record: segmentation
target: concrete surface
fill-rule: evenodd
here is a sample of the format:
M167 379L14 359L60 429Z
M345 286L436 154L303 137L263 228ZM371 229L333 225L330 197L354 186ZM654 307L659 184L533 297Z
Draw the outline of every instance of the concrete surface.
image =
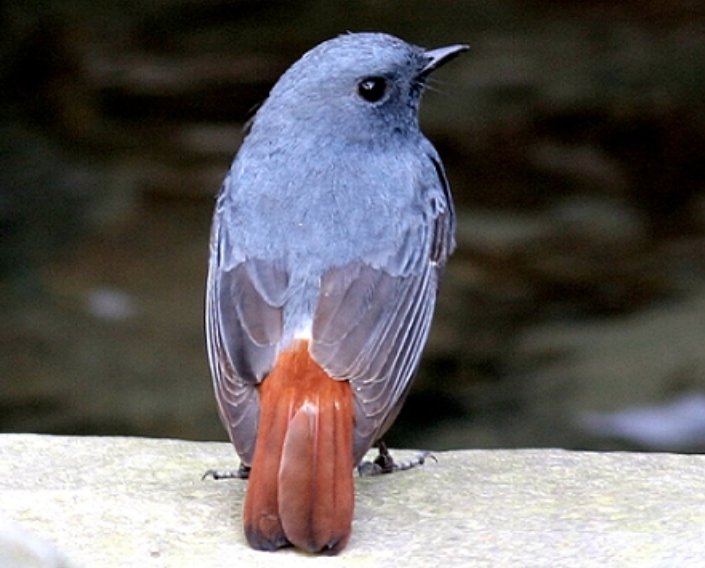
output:
M55 545L73 566L99 567L352 566L425 566L632 567L636 566L681 567L705 565L705 456L689 455L567 452L562 450L458 451L441 453L424 467L391 475L356 480L357 499L353 535L346 550L338 557L313 557L293 550L265 553L251 550L244 542L240 518L246 482L200 480L205 469L234 467L238 464L228 444L159 439L0 434L0 513L36 536ZM413 451L396 451L397 459L412 457Z

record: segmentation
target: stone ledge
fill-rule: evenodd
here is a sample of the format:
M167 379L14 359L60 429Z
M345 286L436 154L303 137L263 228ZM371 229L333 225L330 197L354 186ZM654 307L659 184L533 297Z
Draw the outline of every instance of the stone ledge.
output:
M237 461L229 444L133 438L73 437L3 433L0 437L0 513L57 546L74 566L143 567L303 566L308 562L334 566L494 566L701 566L705 555L705 456L689 455L568 452L560 450L457 451L437 453L438 462L398 474L356 480L357 499L353 534L347 549L338 558L312 557L291 549L268 554L251 550L244 542L240 521L245 482L200 480L205 469L237 466ZM396 458L409 458L414 452L396 451Z

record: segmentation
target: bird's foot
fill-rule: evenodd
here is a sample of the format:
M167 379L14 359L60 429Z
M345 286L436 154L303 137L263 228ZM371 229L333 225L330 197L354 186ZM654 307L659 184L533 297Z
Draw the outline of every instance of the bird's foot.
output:
M224 470L208 469L203 475L201 479L211 478L215 480L230 479L248 479L251 468L241 463L237 470Z
M361 462L357 467L358 475L363 476L371 476L392 473L398 471L404 471L424 464L426 460L430 458L437 461L431 452L427 451L422 451L414 458L408 461L402 462L395 462L384 442L380 442L378 445L379 454L374 460Z

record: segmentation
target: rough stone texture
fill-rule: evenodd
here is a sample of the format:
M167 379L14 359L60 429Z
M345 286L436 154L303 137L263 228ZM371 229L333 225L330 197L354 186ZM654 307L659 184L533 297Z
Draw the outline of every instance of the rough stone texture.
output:
M689 455L566 452L560 450L480 451L443 452L424 467L392 475L357 480L357 499L353 535L347 549L338 558L312 557L293 550L267 553L252 551L244 542L240 521L245 482L200 480L204 470L238 465L228 444L132 438L70 437L0 434L0 512L56 545L76 565L160 567L285 566L436 566L701 566L705 555L705 456ZM399 450L396 458L409 458L413 453Z

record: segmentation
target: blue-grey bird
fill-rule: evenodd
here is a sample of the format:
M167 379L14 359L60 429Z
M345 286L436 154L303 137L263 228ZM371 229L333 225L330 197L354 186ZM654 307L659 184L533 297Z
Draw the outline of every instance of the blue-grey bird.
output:
M441 273L454 246L454 212L447 180L438 153L418 128L419 102L430 72L468 48L462 44L427 50L382 33L348 33L325 42L310 50L284 73L256 114L218 195L212 228L206 307L207 346L220 417L249 477L244 507L244 527L247 540L256 549L272 550L292 544L307 551L335 554L345 546L350 535L354 500L353 469L394 421L407 394L429 332Z

